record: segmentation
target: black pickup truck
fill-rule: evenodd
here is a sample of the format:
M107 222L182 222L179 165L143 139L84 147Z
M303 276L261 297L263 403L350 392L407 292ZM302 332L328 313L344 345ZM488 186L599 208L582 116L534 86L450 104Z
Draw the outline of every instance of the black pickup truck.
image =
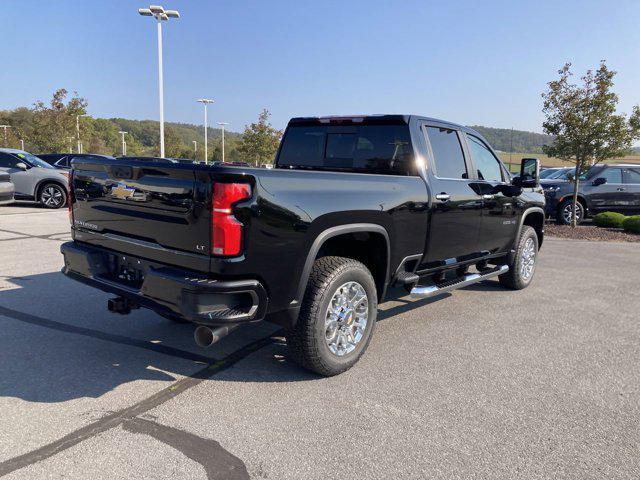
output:
M472 129L434 119L410 115L295 118L289 122L272 169L93 159L74 160L69 204L73 241L62 245L65 275L116 295L107 305L112 312L127 313L133 308L146 307L172 320L195 323L197 344L207 347L238 326L264 320L284 326L292 358L302 366L323 375L334 375L351 367L365 351L375 329L377 306L391 286L403 286L415 296L431 296L493 277L509 288L520 289L531 283L544 231L544 196L538 182L539 165L537 159L523 159L520 178L513 179L485 140Z

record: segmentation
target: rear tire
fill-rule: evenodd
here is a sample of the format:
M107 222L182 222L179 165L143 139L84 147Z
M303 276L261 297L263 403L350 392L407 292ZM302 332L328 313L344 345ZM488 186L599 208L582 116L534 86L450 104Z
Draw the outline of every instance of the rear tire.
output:
M499 276L499 280L502 286L516 290L524 289L530 284L534 276L538 253L538 238L535 230L531 226L523 225L516 248L516 252L512 260L509 265L509 271L505 274Z
M53 209L57 209L65 206L67 201L67 192L65 188L56 183L45 183L40 189L38 193L38 200L40 204L46 208Z
M304 368L324 376L331 376L339 374L351 368L364 353L371 339L375 327L377 312L377 295L375 282L369 270L360 262L349 258L330 256L316 260L310 276L297 323L285 333L291 357L297 363Z

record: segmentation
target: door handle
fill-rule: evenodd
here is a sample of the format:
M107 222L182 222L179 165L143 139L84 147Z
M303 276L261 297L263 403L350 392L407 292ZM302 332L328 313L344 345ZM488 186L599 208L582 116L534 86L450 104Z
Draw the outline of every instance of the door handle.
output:
M450 195L444 192L443 192L439 194L436 194L436 199L444 202L448 201L450 199Z
M483 194L482 197L485 200L493 200L495 195L491 194Z
M622 192L627 190L623 187L618 187L617 190L618 191Z

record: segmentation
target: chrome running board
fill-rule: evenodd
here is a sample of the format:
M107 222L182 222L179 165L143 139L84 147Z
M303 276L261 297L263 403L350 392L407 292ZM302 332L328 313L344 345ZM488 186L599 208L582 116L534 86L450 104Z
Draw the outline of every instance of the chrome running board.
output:
M507 273L509 269L508 265L503 265L487 270L481 273L468 274L461 278L441 283L437 285L427 286L416 286L411 290L410 294L422 298L429 297L444 293L460 288Z

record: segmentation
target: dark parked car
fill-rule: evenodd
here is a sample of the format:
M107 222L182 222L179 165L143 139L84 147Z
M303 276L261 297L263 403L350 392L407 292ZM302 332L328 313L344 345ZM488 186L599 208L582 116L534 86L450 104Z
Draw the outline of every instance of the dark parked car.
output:
M8 173L4 173L0 172L0 205L4 205L9 204L14 202L14 193L15 189L13 184L10 179L10 175Z
M463 126L419 116L387 115L354 117L295 118L288 123L273 169L203 165L157 164L151 169L141 162L97 160L75 162L72 172L72 241L61 245L66 276L116 295L108 304L110 310L122 314L139 307L149 308L170 319L195 323L196 343L208 346L236 327L264 319L283 326L293 359L308 369L324 375L334 375L349 369L365 351L374 331L378 306L391 285L403 286L417 297L429 297L496 276L506 288L523 289L531 283L544 233L544 195L538 185L538 160L523 159L520 179L512 182L505 167L480 133Z
M67 170L71 168L71 163L74 159L81 158L89 159L94 158L113 158L113 157L104 155L92 154L78 154L68 153L64 154L56 153L50 154L42 154L36 155L41 159L45 161L56 168L60 169Z
M576 209L577 222L581 222L585 218L606 211L610 211L633 215L640 214L640 165L634 164L596 164L582 175L579 183L578 202ZM546 201L546 213L557 220L561 224L570 224L573 216L572 201L574 186L572 182L552 180L543 180L541 183L545 193Z

